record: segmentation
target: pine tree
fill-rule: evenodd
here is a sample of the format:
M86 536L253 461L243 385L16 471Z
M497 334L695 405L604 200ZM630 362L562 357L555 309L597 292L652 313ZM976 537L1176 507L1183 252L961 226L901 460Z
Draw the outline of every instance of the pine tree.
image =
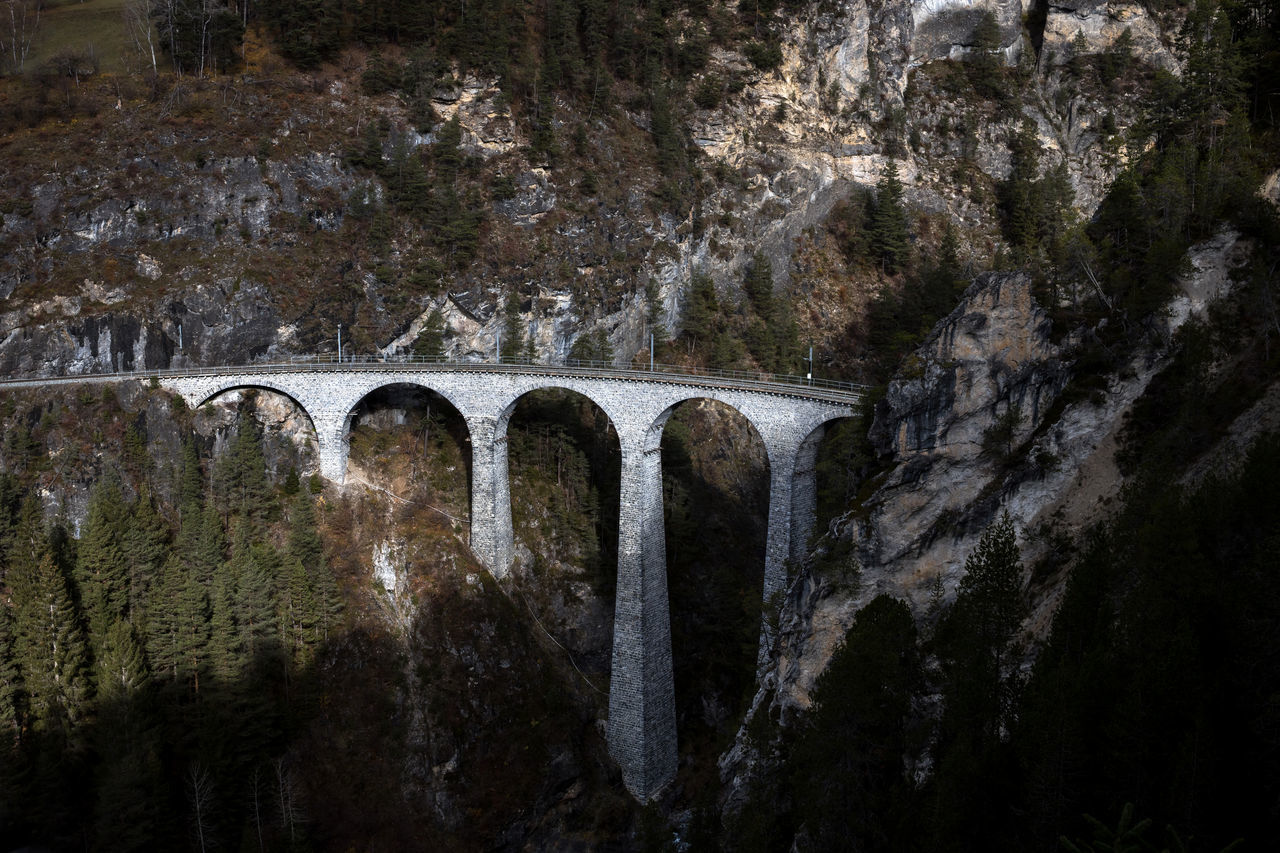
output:
M322 562L319 567L313 569L309 572L316 617L314 621L314 637L317 644L327 642L340 625L343 607L342 600L336 577L326 562Z
M413 346L414 355L430 359L439 359L444 357L445 329L443 317L439 307L435 307L428 316Z
M939 626L935 641L942 664L943 713L939 723L935 756L937 771L928 809L933 816L926 847L936 849L953 840L969 848L1000 830L984 818L976 818L986 803L1004 800L1010 794L1001 790L1012 778L1004 757L1019 681L1016 673L1009 671L1014 640L1023 612L1021 592L1022 568L1013 524L1007 513L985 531L964 565L966 570L956 601Z
M212 675L224 684L234 683L242 674L244 666L244 643L236 616L237 598L236 580L231 564L222 564L215 572L210 589L210 665Z
M694 273L690 284L689 293L685 309L683 334L697 342L708 342L714 334L718 312L718 306L714 284L710 276L703 272Z
M215 464L215 489L227 514L251 520L255 532L262 529L273 507L275 494L267 477L266 461L262 451L262 431L253 413L252 398L248 398L240 408L238 431L228 450Z
M903 756L908 752L912 701L923 680L915 623L906 604L882 594L857 613L844 640L814 686L812 711L802 720L791 762L797 800L815 850L880 849L884 838L894 836L895 801L900 801L913 788L904 771Z
M306 645L316 645L326 640L340 618L341 601L335 578L324 554L323 544L317 529L314 505L310 495L300 495L295 502L291 515L287 557L284 567L288 589L286 593L294 609L290 621L294 631L304 633Z
M57 741L65 743L72 740L75 726L87 715L91 688L89 673L89 655L78 613L66 577L46 550L35 564L22 567L13 586L15 614L15 650L26 689L33 731L54 735Z
M522 356L525 346L525 338L523 321L520 312L520 299L517 291L513 289L508 293L504 306L504 323L501 346L504 354L504 359L512 359Z
M168 548L169 526L157 509L149 489L145 485L129 516L123 541L125 553L129 562L129 584L127 611L130 619L137 624L142 624L145 617L152 583L157 582Z
M748 265L744 282L744 289L754 310L762 318L768 318L772 312L774 282L771 261L762 251L755 251Z
M91 638L96 645L100 645L110 625L127 615L130 589L130 566L125 547L128 516L118 480L110 474L96 486L91 497L77 552L75 578L83 596L83 603L87 613Z
M200 536L187 562L194 577L201 583L206 584L210 583L218 569L225 560L227 545L222 520L216 508L210 503L205 509L200 527Z
M180 620L177 606L182 590L184 573L182 569L182 560L175 554L169 557L162 566L157 581L151 586L151 603L146 624L146 651L157 678L166 681L174 681L177 676L179 654L178 649L178 640L180 633Z
M279 603L281 630L295 661L302 663L315 640L317 624L322 618L310 575L328 572L323 551L323 545L316 528L314 509L310 495L301 495L294 503L291 514L286 556L282 566Z
M968 60L971 72L971 82L977 92L984 97L997 98L1003 94L1001 70L1003 66L1003 56L1000 52L1001 35L999 25L993 13L989 10L983 12L971 36L972 50Z
M871 248L874 255L880 259L884 270L891 273L899 271L906 263L909 253L909 232L906 213L903 204L903 188L899 176L896 161L890 159L882 171L876 190L876 195L869 225Z
M24 764L20 750L24 725L22 674L16 654L10 608L4 599L0 597L0 837L13 836L16 825L24 819L26 811L23 801L27 792L23 783Z
M1024 609L1021 593L1022 583L1022 566L1013 523L1006 511L982 536L965 563L965 576L961 583L952 618L961 621L979 645L991 655L991 663L998 671L1004 662L1007 650L1021 621Z
M19 742L22 725L21 710L23 687L22 677L16 654L13 632L12 618L9 605L0 598L0 763L4 763L11 750L16 748ZM0 793L4 793L5 779L0 776Z
M157 579L151 586L146 624L147 653L154 673L165 681L176 682L183 671L184 648L199 641L199 630L194 625L201 620L203 608L200 602L201 546L205 540L206 512L203 505L198 463L193 444L185 444L181 494L183 505L172 551L160 566ZM221 521L213 508L207 513L212 537L221 537Z
M96 746L97 759L94 832L99 849L122 850L144 850L154 847L161 793L159 789L160 771L158 742L152 706L152 686L144 653L131 624L120 619L109 628L98 662Z
M295 499L289 519L288 548L288 555L297 560L305 567L313 568L318 567L324 563L323 543L317 529L314 505L310 496L302 494Z
M462 131L459 118L456 114L450 120L441 125L438 131L437 138L430 150L434 167L434 181L438 189L454 188L460 171L463 159L460 147L462 139Z
M251 658L261 653L276 636L277 630L275 607L276 596L275 555L267 545L256 549L250 542L248 525L242 521L236 525L228 570L235 583L235 611L245 652Z
M789 305L785 300L776 300L769 324L772 334L773 360L768 369L781 373L798 373L800 368L802 353L797 323Z
M115 703L126 703L130 701L146 688L150 680L147 664L142 646L138 643L133 626L127 621L122 619L113 623L106 633L98 660L97 695L99 707L105 707Z
M278 606L279 610L280 632L293 662L299 664L305 663L314 644L316 633L317 606L308 572L303 563L295 556L289 555L283 562Z
M188 436L183 442L181 454L181 465L179 477L178 506L184 522L186 521L185 515L189 513L199 514L202 510L205 492L203 475L197 450L192 438Z
M289 558L305 571L307 583L305 624L311 627L311 643L324 643L342 616L342 599L338 591L338 584L324 554L324 543L316 526L315 506L310 496L301 496L293 509L292 523L289 529ZM293 583L301 587L300 580L294 579Z
M187 571L181 574L175 613L177 620L176 647L176 673L178 683L197 695L200 691L202 674L207 670L209 662L207 654L210 635L211 605L208 588L193 572Z

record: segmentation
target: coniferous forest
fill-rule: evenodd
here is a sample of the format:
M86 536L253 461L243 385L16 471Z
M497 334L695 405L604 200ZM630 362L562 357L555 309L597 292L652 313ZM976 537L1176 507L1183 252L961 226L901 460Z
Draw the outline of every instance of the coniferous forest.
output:
M213 840L238 834L251 808L259 838L297 837L287 800L296 794L295 769L280 760L285 745L316 700L313 667L342 625L342 603L316 524L315 495L292 474L281 487L269 481L256 421L249 417L217 463L200 458L190 438L183 445L171 504L156 499L152 460L136 445L119 472L110 470L95 484L78 537L61 524L47 525L40 502L21 482L40 461L29 433L9 433L6 450L12 467L3 476L3 532L8 602L3 614L4 705L3 822L10 838L29 833L72 847L131 849L182 846L193 828L202 849ZM222 794L233 780L249 799L228 802ZM272 802L276 819L263 818Z

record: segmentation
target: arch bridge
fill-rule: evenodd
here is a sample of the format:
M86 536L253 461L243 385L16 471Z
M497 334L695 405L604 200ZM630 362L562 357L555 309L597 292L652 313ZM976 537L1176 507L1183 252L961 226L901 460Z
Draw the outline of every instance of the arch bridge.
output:
M692 399L713 399L731 407L748 419L763 440L769 462L770 486L763 596L766 602L786 587L786 562L801 553L813 528L816 504L815 458L826 423L853 415L865 389L845 383L812 383L798 378L727 372L700 373L630 370L595 365L570 367L523 364L462 364L307 357L287 363L166 370L3 383L8 386L153 378L195 407L233 389L266 388L290 397L311 419L317 437L321 475L340 485L345 479L349 433L357 405L370 393L391 385L420 386L441 395L457 409L469 429L472 451L471 548L499 579L508 574L514 550L506 445L507 426L520 397L539 389L567 389L589 398L608 416L618 436L621 453L621 486L616 597L608 728L609 750L621 767L626 788L642 801L654 797L675 777L677 758L674 692L667 586L660 443L664 426L678 404Z

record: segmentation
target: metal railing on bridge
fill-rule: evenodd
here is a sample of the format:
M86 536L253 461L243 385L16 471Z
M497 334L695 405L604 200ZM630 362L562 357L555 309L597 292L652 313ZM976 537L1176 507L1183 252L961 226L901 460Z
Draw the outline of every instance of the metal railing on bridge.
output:
M340 369L373 370L415 365L445 370L529 373L552 375L571 373L596 377L665 381L769 390L781 385L809 392L856 396L868 390L869 386L846 381L758 371L715 369L687 365L665 364L618 365L607 361L567 359L564 364L548 364L521 357L503 357L498 361L452 361L442 357L415 355L312 354L291 356L286 360L223 365L112 371L27 379L15 378L0 379L0 385L27 386L47 381L100 381L116 378L158 378L180 376L219 375L238 371L261 373L276 370L323 370Z

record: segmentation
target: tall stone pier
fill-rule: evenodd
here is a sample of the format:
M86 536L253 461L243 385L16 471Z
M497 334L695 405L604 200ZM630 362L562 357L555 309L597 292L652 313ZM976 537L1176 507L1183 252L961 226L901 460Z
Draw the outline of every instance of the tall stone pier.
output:
M608 736L610 753L622 768L625 787L642 800L654 795L675 777L677 760L675 706L667 581L660 442L661 428L644 436L628 436L622 448L620 511L618 542L618 569L610 691Z

